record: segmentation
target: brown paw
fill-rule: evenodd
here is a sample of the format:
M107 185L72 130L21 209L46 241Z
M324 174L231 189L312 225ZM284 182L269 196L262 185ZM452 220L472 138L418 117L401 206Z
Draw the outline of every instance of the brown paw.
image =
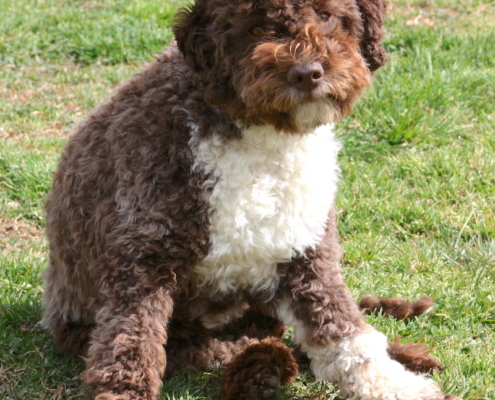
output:
M458 397L450 394L445 395L443 394L439 394L437 395L429 396L424 399L425 400L463 400Z
M223 384L220 389L223 399L250 400L256 400L267 399L273 396L279 387L287 384L292 381L298 372L297 368L297 364L292 354L292 350L285 345L279 338L268 338L263 340L259 343L251 346L243 353L234 359L226 368L222 377Z
M250 394L251 394L250 398L254 400L262 398L267 399L275 395L276 392L281 385L280 373L279 369L275 367L275 371L263 371L263 373L259 374L255 377L251 386Z

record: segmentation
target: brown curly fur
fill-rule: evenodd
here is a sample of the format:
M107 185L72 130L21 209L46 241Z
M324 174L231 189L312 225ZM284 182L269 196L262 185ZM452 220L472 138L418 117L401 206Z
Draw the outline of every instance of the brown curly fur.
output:
M396 298L378 299L372 296L364 296L359 303L359 307L367 314L377 314L381 312L386 317L392 317L399 320L421 315L422 314L433 308L434 304L433 300L426 296L421 298L415 302L411 302L407 300Z
M358 304L360 309L367 315L382 313L384 316L402 320L416 316L432 310L434 303L432 299L425 296L414 302L399 298L394 298L378 299L372 296L364 296ZM440 361L430 356L431 350L422 344L412 344L414 343L401 344L397 336L396 341L389 343L388 352L391 358L401 363L408 369L414 372L430 373L441 369Z
M369 69L361 63L363 57L372 71L386 63L385 53L381 45L384 2L379 0L341 1L309 0L288 3L279 0L243 1L210 0L197 2L192 10L185 10L177 15L178 23L174 30L179 48L185 56L185 61L198 76L205 88L205 101L220 106L235 119L241 119L249 123L261 122L272 124L278 129L290 132L298 132L289 110L294 105L285 78L289 69L297 62L320 61L325 65L326 73L336 89L332 93L340 110L341 116L350 112L354 102L369 82ZM251 57L246 57L235 49L249 47L252 42L247 32L254 26L258 26L265 14L270 18L265 30L271 40L256 47ZM332 16L325 33L313 16L314 10L323 10ZM248 86L247 98L241 98L241 85ZM283 42L278 39L282 35L295 40ZM355 46L366 49L365 54L360 55ZM334 40L329 41L329 34Z
M431 350L424 345L411 343L403 344L400 343L400 338L396 337L394 343L389 343L388 352L391 358L399 362L411 371L416 372L430 373L441 369L440 361L429 356Z
M270 397L279 386L288 384L295 378L298 373L298 366L291 349L286 346L280 339L271 337L263 340L256 344L251 345L248 349L235 359L226 367L222 377L223 382L220 391L223 398L228 399L249 400L253 400Z
M293 107L323 96L334 107L337 119L351 110L353 103L370 81L371 72L385 63L385 54L380 44L384 6L382 0L201 0L179 13L174 30L178 42L118 90L111 100L97 109L70 139L63 153L46 206L50 261L45 273L44 321L60 347L73 356L83 356L86 366L83 376L93 400L153 400L158 397L164 372L178 368L227 367L222 390L225 397L259 398L261 384L272 389L291 380L298 371L290 350L279 339L285 329L275 310L285 301L304 324L308 343L323 345L360 332L364 325L361 315L339 273L340 248L337 239L335 211L331 210L326 232L319 245L278 266L280 285L267 291L246 290L218 293L199 283L194 269L210 252L208 199L217 179L210 171L195 167L191 138L191 121L195 121L195 140L205 140L215 134L227 141L241 138L241 126L268 124L289 135L306 132L293 115ZM293 90L286 79L293 67L318 63L329 92ZM251 34L255 25L265 29L260 37ZM202 318L221 322L206 328Z

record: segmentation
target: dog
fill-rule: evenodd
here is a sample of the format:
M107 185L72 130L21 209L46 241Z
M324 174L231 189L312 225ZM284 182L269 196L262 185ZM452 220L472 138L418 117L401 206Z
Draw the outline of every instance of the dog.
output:
M354 103L371 81L372 73L387 61L381 43L385 4L380 0L199 0L178 13L174 26L175 42L158 58L119 89L110 101L100 107L82 124L66 145L46 205L50 260L45 272L44 323L51 331L57 344L71 355L84 357L86 368L82 377L90 389L91 400L154 400L159 396L163 374L179 368L225 368L220 389L224 398L264 399L295 378L298 369L292 350L280 339L286 326L295 326L294 340L309 358L314 376L338 384L342 397L361 400L384 399L447 399L432 380L408 371L388 356L385 336L366 324L339 271L340 248L337 235L334 201L339 173L337 158L339 146L332 133L333 124L351 111Z

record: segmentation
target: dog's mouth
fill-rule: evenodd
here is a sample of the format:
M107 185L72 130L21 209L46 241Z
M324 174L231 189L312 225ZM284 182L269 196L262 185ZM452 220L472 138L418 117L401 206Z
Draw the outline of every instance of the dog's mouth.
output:
M283 113L290 114L303 105L318 102L325 102L329 105L342 109L342 105L349 101L349 97L354 97L353 84L347 70L339 70L331 67L326 60L318 60L295 64L293 59L285 67L281 65L260 63L241 81L240 96L247 106L262 113Z
M335 100L330 97L328 98L311 101L307 101L296 106L291 113L295 126L297 126L300 131L305 132L309 132L318 126L336 122L341 118L341 110Z
M253 86L245 87L241 96L246 104L248 120L253 120L273 124L278 128L287 132L298 133L310 132L320 125L337 122L342 116L342 100L337 93L328 90L333 88L327 81L328 77L324 77L319 84L301 89L282 80L273 80L269 83L260 84L257 80Z
M336 94L328 91L328 89L323 86L329 86L327 85L321 85L309 91L302 91L295 89L291 88L290 93L291 101L295 107L304 104L314 102L326 101L335 105L337 105L342 99Z

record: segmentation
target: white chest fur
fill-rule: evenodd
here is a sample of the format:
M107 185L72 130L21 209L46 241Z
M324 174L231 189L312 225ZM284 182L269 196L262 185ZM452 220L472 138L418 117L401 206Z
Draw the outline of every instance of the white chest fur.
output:
M333 136L331 125L325 125L306 135L290 135L278 132L268 126L258 126L245 129L241 139L227 140L217 136L201 141L194 140L195 168L201 168L215 177L215 183L209 199L210 211L210 254L196 269L202 283L212 285L214 291L227 291L239 289L264 290L274 289L278 284L277 263L287 261L298 252L303 252L306 248L315 246L323 234L330 209L333 203L338 179L337 154L339 147Z

